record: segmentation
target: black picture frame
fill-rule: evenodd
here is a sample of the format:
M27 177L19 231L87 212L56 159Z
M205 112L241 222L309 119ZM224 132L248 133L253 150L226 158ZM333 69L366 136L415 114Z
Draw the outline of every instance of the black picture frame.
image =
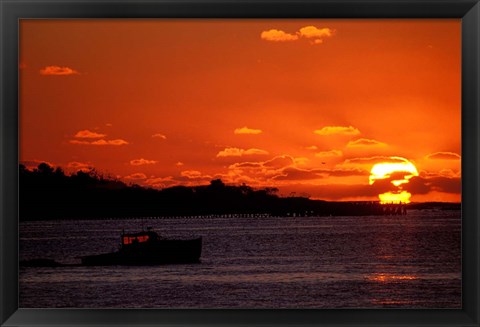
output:
M480 5L478 0L246 0L145 0L141 1L127 0L38 0L34 1L12 0L0 0L1 64L0 97L1 101L0 122L0 243L0 322L2 326L108 326L157 325L162 326L263 325L379 326L479 326L479 308L480 226L479 222L480 112L479 102L480 80L479 68L480 54ZM27 18L427 18L462 18L462 250L462 310L419 310L381 309L359 310L169 310L139 309L132 310L90 309L18 309L18 81L18 20Z

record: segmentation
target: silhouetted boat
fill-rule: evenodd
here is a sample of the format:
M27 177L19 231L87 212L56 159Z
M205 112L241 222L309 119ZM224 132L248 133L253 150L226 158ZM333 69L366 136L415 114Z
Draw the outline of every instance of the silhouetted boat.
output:
M200 261L202 246L202 237L194 239L185 240L165 239L149 228L148 230L137 233L122 234L121 241L121 246L119 250L115 252L81 257L82 265L96 266L103 265L151 265L177 263L196 263Z

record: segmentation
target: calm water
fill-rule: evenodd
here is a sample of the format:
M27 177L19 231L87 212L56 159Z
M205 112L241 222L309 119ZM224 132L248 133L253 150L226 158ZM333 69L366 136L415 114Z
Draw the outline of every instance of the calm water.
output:
M459 211L410 211L407 216L274 218L235 218L155 219L145 220L144 226L151 226L168 238L188 238L202 235L204 242L201 264L142 267L92 267L20 268L20 307L143 308L382 308L387 307L410 308L461 308L461 220ZM79 263L78 256L111 251L117 246L122 228L128 231L136 231L142 227L142 219L121 219L117 220L102 220L27 222L20 224L20 259L49 258L64 263Z

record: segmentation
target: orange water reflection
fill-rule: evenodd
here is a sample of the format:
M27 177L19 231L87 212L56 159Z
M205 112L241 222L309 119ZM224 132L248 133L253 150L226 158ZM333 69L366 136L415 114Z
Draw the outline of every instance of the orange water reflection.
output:
M367 277L368 280L380 282L387 282L405 280L414 280L418 279L418 277L413 275L400 275L384 273L376 273L372 275Z

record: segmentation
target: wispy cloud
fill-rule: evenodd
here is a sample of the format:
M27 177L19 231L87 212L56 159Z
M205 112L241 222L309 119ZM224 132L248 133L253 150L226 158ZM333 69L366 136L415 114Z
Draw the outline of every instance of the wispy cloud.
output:
M234 130L234 134L261 134L262 132L262 130L260 129L253 129L246 127L241 127L243 128L238 128Z
M166 139L167 138L164 134L158 133L154 134L151 136L154 138Z
M142 158L138 159L135 159L130 161L130 164L134 166L146 165L151 164L155 164L159 161L151 160L149 160Z
M443 177L452 178L460 178L461 176L461 175L460 171L455 171L451 169L443 169L439 171L439 175Z
M79 162L73 161L75 162L69 162L67 165L68 168L75 168L73 169L82 168L91 168L92 166L90 164L86 163Z
M247 150L238 148L225 148L224 150L220 151L217 155L217 157L239 157L247 155L266 155L270 154L267 151L259 149L252 148Z
M178 161L175 165L178 167L180 167L184 165L184 163L179 161L179 163Z
M95 141L90 144L95 145L112 145L117 146L130 144L128 142L122 139L106 140L102 140Z
M253 162L241 162L232 164L228 167L229 171L228 176L231 182L247 182L256 184L268 181L271 178L282 174L282 169L295 166L295 160L292 156L284 155L282 156L277 156L269 160Z
M180 174L181 176L186 177L190 179L193 179L204 178L204 176L200 171L194 170L185 170L187 171L182 171Z
M436 153L432 153L426 156L427 159L436 160L460 160L461 158L462 157L458 154L453 152L434 152Z
M310 170L306 169L301 169L294 167L290 167L283 169L279 175L273 177L272 179L275 180L298 180L296 181L304 180L308 180L323 179L324 177L319 171L314 169Z
M381 147L386 146L387 144L376 140L370 139L361 138L353 141L348 142L347 147L372 147L370 146Z
M342 151L338 150L331 150L329 151L324 151L316 153L315 152L315 157L321 158L334 157L339 157L343 155Z
M67 164L67 168L69 168L72 170L76 171L80 171L87 172L92 170L94 166L89 163L87 163L72 161L74 162L70 162Z
M274 29L263 31L260 35L261 39L272 42L289 42L296 41L302 38L309 39L311 44L322 44L325 39L331 37L335 34L335 30L326 27L322 28L318 28L310 25L310 26L301 27L297 32L293 33L289 33L282 30Z
M118 139L110 140L101 139L100 140L92 141L90 142L88 141L72 140L68 141L72 144L81 145L91 145L102 146L107 145L118 146L130 144L128 142L122 139Z
M148 179L143 182L143 184L150 187L159 188L163 188L172 186L180 184L179 183L179 182L174 180L172 176L169 176L165 177L153 177Z
M147 176L143 173L135 173L124 177L124 179L131 180L142 180L147 179Z
M260 34L261 39L268 41L277 42L285 42L298 40L299 36L295 34L293 34L287 33L281 30L273 29L269 29L271 30L264 31Z
M79 138L102 138L106 136L106 134L102 134L90 131L91 130L81 130L74 135L74 137Z
M73 139L69 141L69 143L79 145L94 145L101 146L108 145L117 146L130 144L128 142L122 139L116 139L110 140L102 139L107 136L106 134L93 132L89 130L82 130L77 132L74 137L78 139ZM96 140L87 140L89 139L98 139Z
M373 156L369 157L360 157L347 159L342 162L336 165L336 168L341 169L353 169L370 170L375 164L382 163L387 163L394 164L403 163L407 161L412 161L405 158L392 156L393 157L385 156Z
M310 150L318 150L318 147L314 145L310 146L305 147L305 149Z
M330 177L340 177L363 176L368 176L369 172L364 170L358 169L302 169L295 167L286 167L279 172L281 173L271 178L275 180L292 181L313 180L324 179Z
M40 70L40 74L43 75L63 76L80 74L79 72L69 67L53 66L47 66Z
M367 165L372 165L376 163L384 162L393 163L398 163L405 162L406 159L401 157L378 156L377 156L372 156L374 157L363 157L346 159L346 160L341 164L346 166Z
M338 134L343 135L359 135L360 131L352 126L326 126L322 128L314 131L314 133L320 135L324 136L329 135L334 135Z
M87 141L74 140L70 140L69 143L79 145L91 145L91 142Z

